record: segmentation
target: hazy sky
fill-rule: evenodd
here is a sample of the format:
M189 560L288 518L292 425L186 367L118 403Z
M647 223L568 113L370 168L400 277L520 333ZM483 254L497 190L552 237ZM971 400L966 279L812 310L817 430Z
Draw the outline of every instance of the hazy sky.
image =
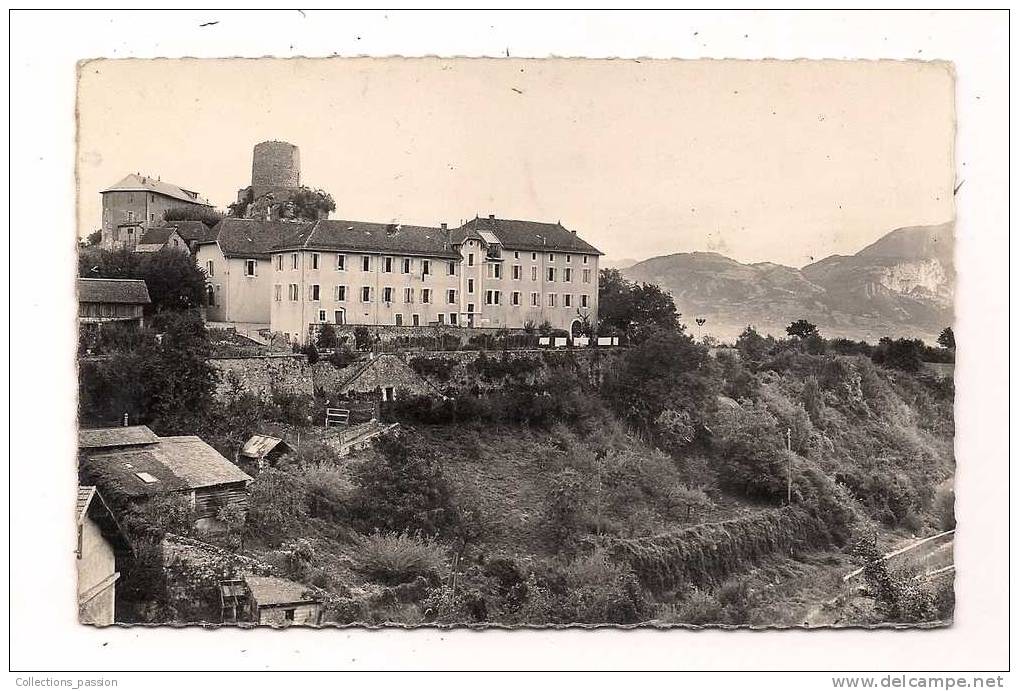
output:
M911 62L644 61L380 59L96 61L82 65L79 92L79 230L83 235L100 226L100 190L136 170L198 191L223 208L250 182L251 146L266 139L283 139L301 147L302 183L328 190L338 203L333 218L435 225L481 215L563 222L615 260L691 251L717 251L742 261L771 261L799 266L832 253L851 254L895 227L943 222L952 218L953 78L948 65Z

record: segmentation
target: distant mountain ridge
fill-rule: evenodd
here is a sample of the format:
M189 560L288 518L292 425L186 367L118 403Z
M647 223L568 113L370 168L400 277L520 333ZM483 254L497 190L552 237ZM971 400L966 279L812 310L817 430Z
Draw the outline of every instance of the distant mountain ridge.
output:
M932 343L943 328L953 323L952 305L955 275L952 223L935 226L915 226L896 229L851 256L833 255L799 269L769 262L745 264L713 252L680 253L647 259L620 270L626 279L657 284L671 293L681 313L695 335L712 335L726 341L734 339L749 324L763 333L784 335L787 324L802 317L816 323L826 336L875 341L882 336L920 337ZM698 317L707 320L702 328L693 323Z

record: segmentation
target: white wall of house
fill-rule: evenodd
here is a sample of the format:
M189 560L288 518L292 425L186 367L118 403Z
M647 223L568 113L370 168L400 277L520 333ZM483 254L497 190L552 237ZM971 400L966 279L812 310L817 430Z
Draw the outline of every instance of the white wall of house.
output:
M501 261L488 260L486 247L479 240L469 240L460 247L461 261L438 258L300 250L274 254L269 267L269 321L272 332L284 334L292 341L306 342L310 323L422 326L438 323L494 328L523 328L529 321L537 327L547 321L554 328L567 330L585 314L592 325L597 322L598 256L558 252L545 253L503 250ZM424 272L424 262L428 261L428 274Z
M270 320L271 262L266 259L244 257L224 256L218 243L205 243L198 246L196 261L199 267L206 272L207 285L212 287L215 305L209 307L207 313L209 320L233 323L255 323L268 324Z
M98 524L87 516L79 527L79 554L77 562L80 622L103 626L114 623L115 613L115 583L117 576L114 549L102 534Z

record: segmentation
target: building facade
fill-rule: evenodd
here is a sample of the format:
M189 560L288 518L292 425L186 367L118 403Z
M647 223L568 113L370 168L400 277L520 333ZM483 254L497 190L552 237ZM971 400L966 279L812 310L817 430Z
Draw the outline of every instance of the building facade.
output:
M94 486L79 486L77 502L77 560L79 621L84 624L106 626L115 623L116 582L120 576L120 564L130 553L130 548L113 514Z
M556 224L478 217L455 229L340 221L317 221L308 232L278 245L271 257L270 330L302 344L321 323L399 326L444 325L499 329L537 328L547 323L550 327L576 333L597 322L598 262L601 253L570 231Z
M135 173L127 176L114 185L102 191L102 233L101 246L105 249L134 249L147 229L161 224L164 212L171 208L192 206L197 207L211 208L211 204L196 192L152 177Z
M78 278L77 285L79 310L78 314L79 324L84 330L98 331L103 323L117 322L140 327L144 325L144 308L151 302L146 283L139 279Z
M275 275L271 261L273 248L293 236L300 237L301 233L310 230L311 224L298 222L260 221L250 219L226 218L214 227L206 237L195 243L195 256L198 267L206 273L206 304L208 321L218 322L270 325L270 298Z

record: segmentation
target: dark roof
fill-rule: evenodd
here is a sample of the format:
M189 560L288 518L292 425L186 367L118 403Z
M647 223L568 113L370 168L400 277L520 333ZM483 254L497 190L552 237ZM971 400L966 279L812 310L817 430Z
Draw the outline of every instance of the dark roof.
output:
M132 498L189 489L184 480L173 473L156 453L156 447L148 448L122 450L96 454L84 459L81 465L83 479L98 486L110 495ZM147 482L137 475L142 472L154 478L156 482Z
M315 222L309 233L294 235L278 245L277 249L303 248L420 256L456 259L460 256L451 246L448 240L449 231L440 228L343 220L321 220Z
M274 606L290 604L311 603L319 602L312 589L305 585L277 577L247 575L243 578L257 606Z
M122 552L130 552L131 548L113 513L95 486L79 486L78 491L76 513L77 525L81 525L87 516L98 524L103 535L113 546L115 550Z
M139 240L137 244L148 245L162 245L167 242L176 229L172 227L163 226L150 228L145 232Z
M147 426L142 425L79 430L79 449L96 449L154 444L160 440Z
M138 174L130 174L110 187L102 190L102 193L121 191L147 191L190 203L211 206L208 201L195 192L150 176L145 176Z
M156 452L159 458L171 472L182 479L190 489L199 488L231 483L250 481L252 478L197 436L177 436L175 437L161 437Z
M313 224L305 222L277 221L264 221L248 219L225 218L214 227L209 234L198 240L199 244L217 241L225 257L269 258L273 248L283 244L296 245L305 237Z
M468 237L480 237L487 232L493 233L505 248L513 250L574 252L582 254L603 254L599 250L582 239L573 231L568 230L559 223L546 223L533 221L477 217L468 221L459 228L453 231L453 242L458 244Z
M211 229L204 222L197 220L182 220L178 221L167 221L167 227L176 229L181 238L188 242L196 241L204 239L211 235Z
M145 282L139 279L83 278L79 278L77 284L79 302L100 303L147 304L151 302Z

